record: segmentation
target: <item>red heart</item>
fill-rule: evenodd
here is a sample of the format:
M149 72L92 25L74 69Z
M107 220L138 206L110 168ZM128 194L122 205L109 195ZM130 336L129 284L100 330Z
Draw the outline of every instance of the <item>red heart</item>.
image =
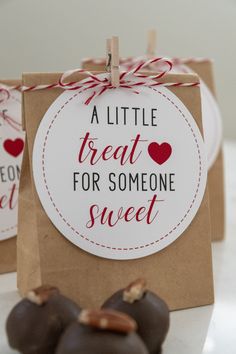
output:
M12 156L15 157L19 156L23 150L24 146L24 141L21 139L19 138L14 140L8 139L4 141L3 146L6 152Z
M172 148L171 145L165 142L161 144L155 143L157 142L153 142L149 144L148 148L148 152L150 156L154 161L160 165L166 162L169 158L172 152Z

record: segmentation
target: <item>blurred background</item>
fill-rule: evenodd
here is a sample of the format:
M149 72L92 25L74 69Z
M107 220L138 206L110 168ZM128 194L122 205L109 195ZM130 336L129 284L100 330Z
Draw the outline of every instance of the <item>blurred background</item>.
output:
M120 52L121 56L141 55L145 53L147 42L147 31L152 28L158 31L158 54L167 56L186 57L196 56L213 58L218 96L224 120L224 136L236 140L236 120L233 103L236 99L236 70L234 66L236 61L236 0L174 0L170 1L150 0L87 0L0 0L0 78L19 78L22 72L39 71L62 71L78 67L83 57L103 57L105 52L105 39L113 35L118 35L120 39Z

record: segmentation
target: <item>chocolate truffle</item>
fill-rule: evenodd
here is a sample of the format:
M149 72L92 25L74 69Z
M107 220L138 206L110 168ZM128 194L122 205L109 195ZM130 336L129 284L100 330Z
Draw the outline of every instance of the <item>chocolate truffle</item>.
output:
M62 336L56 351L56 354L125 354L148 354L147 348L139 336L135 333L136 325L135 321L125 314L120 313L112 310L83 310L79 316L79 320L68 327Z
M146 281L143 279L138 279L129 285L127 288L120 290L113 295L103 304L102 308L108 308L123 312L132 317L137 323L138 327L137 332L143 340L151 354L157 354L161 353L161 346L164 341L169 328L169 310L165 302L154 293L146 289Z
M26 298L22 300L13 308L8 317L6 325L6 329L9 343L11 347L19 351L24 354L50 354L54 353L55 348L62 333L71 322L76 320L80 312L80 309L74 302L60 294L59 290L57 288L49 286L43 286L29 292Z

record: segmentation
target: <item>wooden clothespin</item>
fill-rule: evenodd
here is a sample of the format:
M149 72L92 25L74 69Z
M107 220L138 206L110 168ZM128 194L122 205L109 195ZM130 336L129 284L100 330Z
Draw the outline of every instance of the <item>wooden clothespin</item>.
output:
M156 30L152 30L154 29L148 31L147 46L147 55L150 59L154 57L156 53L156 43L157 37Z
M107 47L106 49L107 53L107 57L106 70L111 73L111 82L114 87L119 87L119 80L120 76L119 69L119 38L114 36L110 39L107 40Z
M109 39L111 38L107 39L106 44L106 70L107 72L111 72L111 39Z

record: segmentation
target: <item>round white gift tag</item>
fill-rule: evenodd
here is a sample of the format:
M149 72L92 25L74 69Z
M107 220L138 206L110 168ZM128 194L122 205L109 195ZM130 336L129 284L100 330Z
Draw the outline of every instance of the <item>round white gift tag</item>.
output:
M143 257L159 251L171 244L184 232L193 219L202 201L206 184L207 171L204 144L201 134L193 117L181 101L166 88L152 89L148 87L140 87L137 95L131 90L118 88L108 91L92 100L89 105L83 104L92 92L66 91L58 97L45 114L38 129L33 149L33 175L39 197L48 216L60 232L69 240L82 249L95 255L112 259L131 259Z
M24 143L24 133L21 128L21 95L19 91L15 90L10 90L10 95L4 90L0 90L0 147L1 145L0 154L0 240L4 240L16 235L17 231L18 193L20 172Z

